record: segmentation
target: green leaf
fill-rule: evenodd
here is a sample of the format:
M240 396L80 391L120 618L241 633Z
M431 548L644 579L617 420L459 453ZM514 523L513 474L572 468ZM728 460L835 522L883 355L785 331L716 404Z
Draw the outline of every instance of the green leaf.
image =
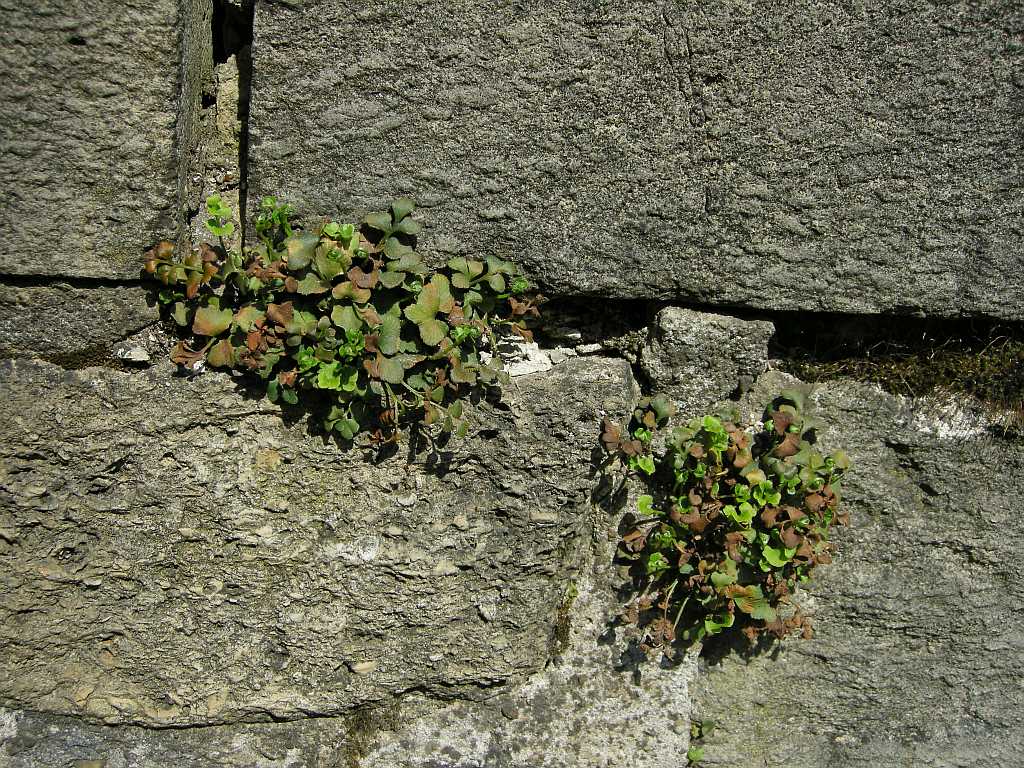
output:
M319 240L317 236L311 233L301 233L287 238L284 242L288 270L294 272L308 267L314 256Z
M346 280L333 287L332 294L333 298L340 301L349 300L359 303L365 303L369 301L371 297L371 290L360 288L350 281Z
M400 272L392 272L386 271L379 274L379 282L386 288L394 288L403 283L407 274Z
M188 325L188 317L186 305L182 302L179 301L174 303L172 313L171 315L177 325L185 327L184 326Z
M234 350L227 339L222 339L213 346L207 354L207 363L212 366L217 367L231 367L234 363Z
M317 317L310 312L296 309L293 312L291 321L284 326L287 333L298 336L305 336L314 332L317 326Z
M246 305L235 314L233 322L240 330L247 333L254 329L256 323L265 318L265 312L252 305Z
M636 466L647 475L653 475L655 471L655 464L653 456L646 454L636 458Z
M637 502L637 509L640 515L647 516L659 515L662 513L653 507L653 496L644 494L638 497Z
M220 237L225 237L231 235L234 231L234 225L231 221L221 223L221 221L214 218L209 218L206 223L207 229L214 235Z
M396 237L389 237L385 243L383 251L385 255L390 259L397 260L414 252L412 248L402 243Z
M409 252L404 254L396 261L389 262L385 268L388 272L405 272L418 275L424 275L429 271L418 254L410 249Z
M493 274L488 277L487 282L491 289L497 293L502 293L505 289L505 278L500 274Z
M491 273L498 273L511 276L516 274L518 270L513 263L493 256L488 256L486 260L488 271Z
M358 434L360 427L359 422L351 418L344 418L335 422L333 426L333 430L339 433L341 437L347 440L352 440Z
M321 389L352 391L356 389L358 377L358 370L352 366L344 365L339 362L321 364L317 372L316 386Z
M381 319L381 325L378 332L379 336L378 343L381 352L385 355L391 356L396 354L399 350L399 346L401 329L402 324L400 318L394 315L386 314Z
M297 292L302 295L310 295L324 293L330 289L330 284L324 281L313 272L308 272L298 283L297 288Z
M398 385L402 383L404 379L405 371L401 361L397 358L389 357L380 358L379 369L381 378L390 383Z
M390 214L385 212L374 212L367 215L364 219L364 223L373 229L383 232L388 232L392 231L392 219Z
M704 629L707 634L711 635L719 633L725 628L733 626L734 620L734 615L730 613L725 613L709 617L704 619Z
M331 320L335 325L348 331L358 330L362 328L363 322L352 305L335 305L331 313Z
M199 308L196 312L192 329L195 334L207 336L216 336L228 329L235 314L229 309L219 309L211 305Z
M655 552L650 555L646 563L646 571L648 575L653 575L669 568L670 564L666 558L659 552Z
M790 550L783 548L777 548L766 545L762 549L762 556L770 565L776 568L781 568L785 566L788 561L792 558L792 554L786 555ZM795 548L792 552L795 553Z
M393 215L394 221L399 222L406 218L416 207L415 203L412 199L405 197L401 197L392 202L391 209Z
M438 346L442 340L446 337L448 330L447 324L439 320L428 320L418 323L420 336L424 343L429 346Z
M394 230L409 235L415 235L419 233L421 229L421 225L413 219L407 218L397 223Z

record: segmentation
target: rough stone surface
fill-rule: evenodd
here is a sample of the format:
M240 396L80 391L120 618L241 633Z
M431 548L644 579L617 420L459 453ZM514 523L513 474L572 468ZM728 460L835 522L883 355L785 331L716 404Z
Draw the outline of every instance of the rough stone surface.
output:
M675 307L666 307L659 312L649 329L647 339L640 352L640 369L654 392L662 393L674 399L684 419L703 415L711 405L747 388L766 369L768 360L768 344L774 332L773 323L766 321L750 321L728 316Z
M550 665L521 684L495 689L493 697L482 701L455 700L447 704L415 692L349 715L271 724L242 723L182 730L100 726L69 717L0 710L0 762L9 768L45 768L101 759L103 768L164 768L173 764L198 768L612 768L674 765L678 755L686 753L689 741L689 687L697 662L695 654L674 668L645 668L637 681L634 668L619 664L620 646L606 632L611 591L603 582L595 590L595 575L588 571L578 580L579 594L560 614L556 651ZM596 581L606 582L609 569L598 575Z
M679 665L663 668L642 663L622 653L626 645L620 633L610 629L617 584L611 562L616 535L607 518L596 523L595 566L584 571L565 600L556 639L556 653L551 663L538 675L486 702L457 701L443 708L430 701L408 700L395 731L382 738L361 762L362 768L387 768L398 765L420 768L563 768L570 765L591 768L656 768L677 764L689 745L690 705L689 687L698 663L696 653L690 654Z
M0 7L4 20L0 36L0 194L0 273L134 278L140 272L142 251L156 240L181 234L182 209L194 196L189 170L196 148L195 116L202 82L210 69L210 3L203 0L47 0L28 4L3 0Z
M701 671L694 695L695 718L715 720L718 727L706 746L706 764L745 768L866 768L908 766L952 768L1024 765L1024 733L1017 713L1024 711L1024 621L1018 608L1024 598L1024 530L1021 526L1024 468L1020 443L991 437L976 417L967 426L952 417L947 404L928 401L913 403L856 383L835 383L815 388L816 413L831 426L822 436L824 445L847 448L855 466L844 483L844 501L852 512L852 527L838 531L836 561L813 576L801 601L815 615L815 639L786 641L778 652L746 660L734 655ZM751 402L763 403L791 379L775 372L764 375L751 393Z
M765 0L679 3L473 2L259 2L256 9L249 177L257 193L285 197L310 217L357 215L384 206L394 196L411 193L424 207L422 249L437 260L461 252L515 258L550 292L685 300L786 310L891 311L1024 317L1024 288L1017 278L1022 259L1021 88L1024 83L1024 20L1014 2L987 0L977 3L894 0L878 3L801 0L784 6Z
M61 283L45 286L19 286L0 283L0 356L32 356L45 357L83 355L99 352L159 320L159 312L156 306L149 306L146 293L142 288L133 286L81 288Z
M338 714L409 691L472 698L544 666L565 581L577 562L580 540L589 540L592 457L601 413L627 414L634 396L629 368L623 361L577 359L507 386L501 407L480 406L477 436L451 447L450 462L431 468L402 454L375 463L308 432L303 420L287 424L265 400L244 397L225 375L207 374L192 380L168 376L169 363L135 375L96 368L73 372L30 360L0 362L0 384L9 416L0 427L0 573L0 705L117 723L177 726Z
M7 757L10 768L39 768L90 760L105 760L104 767L162 768L167 765L308 768L327 766L374 768L401 766L424 768L528 768L577 766L616 768L627 765L639 768L672 765L689 745L690 702L689 689L698 661L694 653L676 667L637 666L637 659L623 654L624 640L609 628L615 605L616 574L610 565L617 515L594 509L592 542L582 541L576 571L559 601L553 636L548 639L550 660L545 667L517 684L494 688L490 697L480 700L458 699L448 702L414 691L353 714L274 724L237 723L193 729L154 730L128 726L100 726L74 718L0 709L0 758ZM500 602L483 600L477 609L483 621L494 622L500 610Z
M324 718L272 724L237 724L190 729L155 729L127 726L114 728L83 721L77 718L0 709L0 765L8 768L353 768L354 747L364 737L343 718Z

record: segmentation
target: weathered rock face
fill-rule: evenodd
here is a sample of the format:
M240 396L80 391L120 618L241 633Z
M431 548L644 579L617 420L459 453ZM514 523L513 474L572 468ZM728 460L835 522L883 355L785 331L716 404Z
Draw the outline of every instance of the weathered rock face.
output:
M541 4L443 3L261 2L256 10L250 177L257 193L284 196L310 217L356 215L406 192L426 206L423 249L439 259L458 252L517 259L548 290L564 295L670 298L780 310L923 311L938 315L985 313L1020 320L1024 299L1018 275L1024 207L1018 139L1024 120L1019 107L1021 19L1012 3L991 0L970 6L901 0L865 6L803 0L781 9L768 2L585 4L563 0Z
M774 326L769 321L750 321L728 316L675 307L666 307L659 312L649 330L647 340L641 350L640 367L652 390L670 397L677 403L681 417L690 418L704 415L712 405L737 392L745 391L767 367L769 342L774 333Z
M5 599L0 607L0 705L117 723L177 726L338 714L414 689L433 696L480 697L490 688L539 669L547 657L562 593L590 531L591 457L601 412L627 414L634 396L627 364L598 359L570 361L544 375L516 379L499 407L480 407L477 436L451 448L450 463L434 469L400 455L375 463L308 433L302 421L286 426L266 401L246 398L222 374L186 379L168 376L169 365L134 375L99 369L74 372L28 361L0 363L0 384L9 416L0 428L0 575Z
M801 601L815 615L815 639L786 641L779 651L745 661L734 655L700 673L694 694L695 718L716 720L718 728L706 747L708 765L792 768L831 766L1006 766L1024 763L1024 734L1016 714L1024 709L1024 678L1019 661L1024 650L1024 621L1016 607L1024 597L1024 533L1020 525L1024 467L1020 445L988 436L977 413L958 423L933 402L910 403L865 385L839 383L818 387L814 399L818 415L830 425L822 439L829 447L846 447L855 465L844 484L844 502L852 512L852 527L838 532L835 562L816 573ZM771 372L760 379L750 399L760 405L785 385L787 377Z
M189 166L196 152L195 116L199 107L200 85L210 69L210 2L202 0L105 0L97 2L49 0L28 4L2 1L0 10L5 20L0 37L0 167L0 273L109 277L138 277L142 253L146 246L181 231L184 207L191 200Z
M145 291L128 287L102 287L82 288L60 283L36 286L13 286L0 283L0 353L4 356L65 356L88 353L110 345L157 321L159 317L157 307L149 305Z
M259 724L240 723L191 729L156 729L131 726L112 728L75 718L37 713L0 710L0 763L7 768L51 768L67 766L74 768L167 768L172 765L193 768L353 768L358 752L348 744L361 744L365 733L342 719L309 719L287 723Z

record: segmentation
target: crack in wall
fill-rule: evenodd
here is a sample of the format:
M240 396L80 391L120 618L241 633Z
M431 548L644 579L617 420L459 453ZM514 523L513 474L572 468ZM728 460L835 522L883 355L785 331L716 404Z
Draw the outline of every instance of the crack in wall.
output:
M252 72L252 51L255 5L254 0L244 0L234 3L229 0L214 0L212 45L215 64L226 64L231 56L235 57L238 74L238 100L236 106L236 115L239 125L239 138L237 159L239 179L239 220L241 242L245 242L245 233L247 221L249 118Z

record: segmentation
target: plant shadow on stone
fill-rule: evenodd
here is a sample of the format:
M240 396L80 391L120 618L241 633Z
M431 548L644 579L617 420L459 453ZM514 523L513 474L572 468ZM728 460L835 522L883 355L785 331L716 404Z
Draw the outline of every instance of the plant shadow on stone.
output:
M626 428L605 419L601 439L610 463L617 463L644 484L646 491L620 523L617 563L627 569L630 580L618 594L624 607L615 624L627 627L628 647L622 657L623 668L636 668L644 656L656 655L670 665L686 647L703 642L703 655L719 657L733 651L746 655L765 651L774 641L795 632L812 637L811 623L793 599L794 592L818 565L831 562L830 528L848 522L847 513L839 511L841 480L850 463L842 450L825 456L816 447L819 422L806 414L806 392L796 389L785 390L766 407L761 423L742 426L735 412L704 416L665 432L675 408L663 397L643 398ZM656 453L654 445L662 441L665 449Z
M216 195L207 200L207 227L219 244L204 243L180 258L171 242L160 242L146 253L145 272L155 280L154 295L181 338L170 357L185 373L209 367L235 371L242 392L282 404L284 418L295 421L311 413L327 438L393 455L403 430L408 429L411 454L426 447L436 462L451 436L465 437L470 427L463 401L500 398L500 385L507 380L497 351L499 336L513 333L528 340L543 297L528 294L529 285L513 264L493 257L482 260L454 257L440 270L431 269L414 250L420 224L412 217L414 202L404 198L395 201L388 211L368 214L360 225L328 221L308 230L297 225L292 208L269 197L263 200L252 227L259 244L236 251L226 247L224 240L236 230L232 212Z

